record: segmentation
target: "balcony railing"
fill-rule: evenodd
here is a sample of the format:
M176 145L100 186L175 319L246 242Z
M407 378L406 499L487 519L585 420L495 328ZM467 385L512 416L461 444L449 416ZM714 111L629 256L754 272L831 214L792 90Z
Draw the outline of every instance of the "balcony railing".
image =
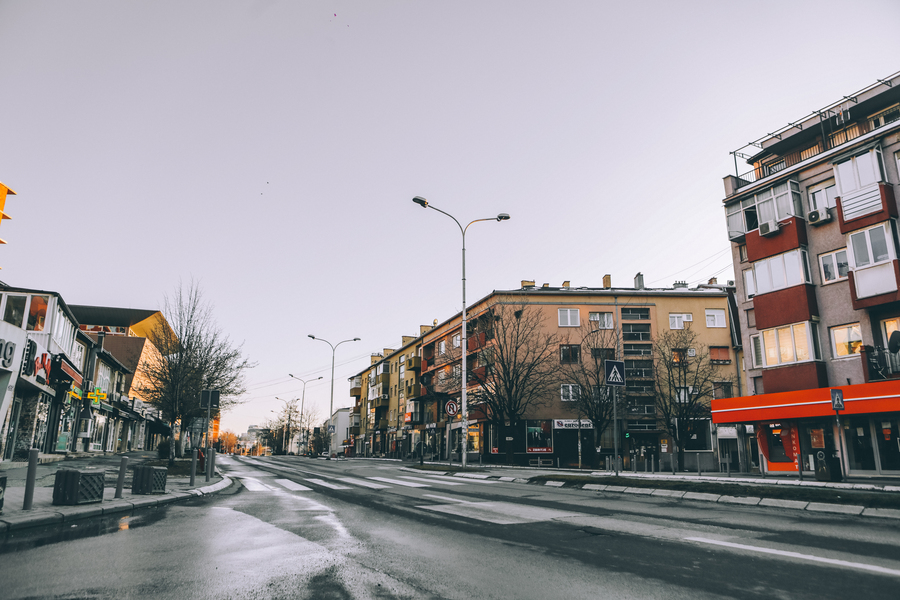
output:
M833 133L828 136L826 143L818 143L814 146L796 152L792 152L770 163L761 165L746 173L737 175L735 183L735 189L749 185L768 176L793 166L812 157L851 141L863 135L892 123L900 118L900 111L895 108L874 116L869 119L854 123Z
M863 355L867 365L868 373L868 381L876 381L900 378L900 354L893 354L886 349L881 347L875 347L865 346L863 349Z

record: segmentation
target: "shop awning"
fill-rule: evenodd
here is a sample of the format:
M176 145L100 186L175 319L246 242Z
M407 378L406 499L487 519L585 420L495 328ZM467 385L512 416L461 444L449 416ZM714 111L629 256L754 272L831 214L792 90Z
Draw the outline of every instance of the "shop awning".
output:
M834 416L830 389L839 389L843 391L845 409L841 411L840 415L866 414L888 412L900 412L900 380L891 380L871 383L829 388L819 388L733 398L717 399L712 400L712 419L714 423L742 423L765 422L792 419Z

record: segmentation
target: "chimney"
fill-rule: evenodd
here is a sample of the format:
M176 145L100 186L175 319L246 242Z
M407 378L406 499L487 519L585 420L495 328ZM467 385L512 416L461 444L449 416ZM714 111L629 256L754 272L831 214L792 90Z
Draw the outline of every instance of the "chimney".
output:
M688 287L687 282L685 281L675 281L673 287L676 289L684 289Z
M524 288L533 287L535 286L535 281L533 280L521 280L521 286L524 290Z
M634 278L634 287L636 290L640 290L644 289L644 281L642 273L638 272Z
M432 329L432 326L426 325L420 325L420 337L422 336Z
M605 289L611 288L611 275L606 273L603 277L603 288L607 288Z
M543 285L542 283L542 288L549 288L549 283L544 283Z
M717 278L715 277L713 277L709 279L708 285L717 285Z
M570 286L570 282L571 281L567 280L562 283L562 288L564 288L568 289Z
M98 345L98 351L102 351L104 348L105 332L101 331L99 332L98 333L98 337L97 341Z

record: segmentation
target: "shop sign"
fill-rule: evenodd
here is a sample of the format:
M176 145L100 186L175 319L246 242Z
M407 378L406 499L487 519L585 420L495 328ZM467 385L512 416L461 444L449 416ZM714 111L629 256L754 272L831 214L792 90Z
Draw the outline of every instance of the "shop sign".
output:
M553 452L552 448L548 447L528 447L526 450L527 453L551 453Z
M810 444L813 449L825 449L825 444L824 429L821 428L809 429L810 440Z
M719 425L716 432L718 439L737 439L737 430L736 426L725 426Z
M425 427L426 430L432 430L436 429L436 423L427 423Z
M593 423L587 419L577 420L579 419L555 419L553 422L553 429L593 429Z
M0 366L6 370L10 370L13 364L15 354L16 344L10 341L0 339Z
M664 453L668 452L668 443L664 441L660 443L660 452Z
M51 368L51 356L47 349L34 340L29 338L25 343L24 359L22 366L22 376L28 380L41 384L46 385L49 379L49 375Z

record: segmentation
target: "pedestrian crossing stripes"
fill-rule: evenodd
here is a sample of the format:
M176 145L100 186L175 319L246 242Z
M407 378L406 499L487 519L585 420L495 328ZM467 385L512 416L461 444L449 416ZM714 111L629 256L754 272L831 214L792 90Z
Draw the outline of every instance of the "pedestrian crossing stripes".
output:
M393 479L381 477L370 477L367 479L371 479L387 483L391 483L397 485L408 487L412 487L416 488L423 487L430 487L425 484L407 481L403 481L398 479Z
M345 486L328 482L321 479L307 478L306 481L328 488L332 489L341 490L352 489L352 488Z
M249 477L242 473L236 474L231 474L236 477L248 491L254 492L267 491L276 491L283 488L295 492L315 491L316 486L337 490L348 490L358 487L379 490L395 487L412 488L427 488L435 486L462 486L473 483L480 484L493 482L474 480L458 481L451 477L444 477L437 475L416 476L400 475L394 478L372 476L363 478L347 477L332 477L328 480L321 478L305 478L303 481L314 486L310 487L289 479L267 479L265 484L256 477Z
M349 477L339 477L337 480L373 489L389 489L390 486L384 485L377 483L360 479Z
M275 479L274 482L284 487L289 490L294 491L312 491L312 489L290 480L284 479Z

